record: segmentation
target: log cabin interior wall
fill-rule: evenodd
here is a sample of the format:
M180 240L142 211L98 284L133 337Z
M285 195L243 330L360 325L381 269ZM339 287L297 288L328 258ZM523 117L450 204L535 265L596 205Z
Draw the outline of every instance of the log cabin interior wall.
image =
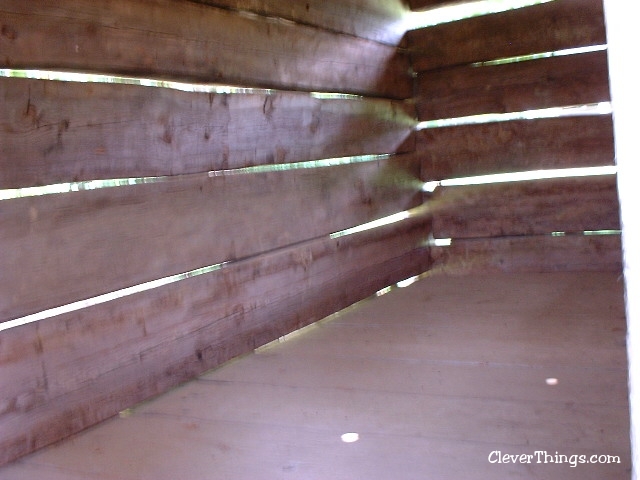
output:
M601 0L557 0L411 31L405 38L412 52L412 66L416 73L416 103L419 120L428 126L418 132L417 145L425 182L465 177L553 169L614 166L612 116L607 110L609 95L605 27ZM597 175L580 178L571 175L567 178L438 188L426 197L433 210L433 237L451 242L449 246L434 246L431 251L435 264L462 271L483 270L514 271L518 270L621 269L620 227L615 175ZM414 7L427 7L435 3L429 0L414 0ZM482 114L505 114L483 120ZM444 122L455 118L460 122Z
M609 101L605 51L501 65L473 65L498 58L606 43L600 0L567 0L405 32L402 21L409 9L399 0L311 0L303 2L216 0L76 0L32 2L0 0L1 123L0 195L0 463L4 463L92 425L207 370L429 268L535 270L620 268L620 247L617 235L583 235L587 231L619 230L614 176L601 176L464 187L439 187L432 193L421 193L423 182L473 175L550 168L614 165L610 114L415 129L418 122L486 113L508 112ZM429 239L452 238L450 247L429 246ZM61 72L93 74L92 78L65 77ZM416 1L416 9L447 3ZM14 78L16 70L30 71L29 78Z

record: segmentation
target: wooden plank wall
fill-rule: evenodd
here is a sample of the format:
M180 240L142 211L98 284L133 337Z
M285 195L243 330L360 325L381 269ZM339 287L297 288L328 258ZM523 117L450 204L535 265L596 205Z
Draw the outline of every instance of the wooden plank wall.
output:
M406 30L403 24L407 11L406 0L307 0L303 2L287 2L280 0L192 0L197 2L227 8L233 10L278 18L294 22L371 40L394 46L401 45Z
M407 39L416 73L416 104L420 121L455 118L490 113L509 113L548 108L609 102L609 92L606 50L496 64L493 60L606 44L601 0L556 0L545 4L439 25L410 32ZM445 263L452 269L513 270L619 269L621 264L620 239L586 236L583 231L620 230L615 176L574 179L541 180L512 184L438 188L425 199L434 213L433 232L435 239L452 238L451 247L433 246L432 252L438 265ZM470 176L558 168L605 166L614 164L612 123L611 115L589 115L461 125L420 130L416 146L422 163L422 177L426 182Z
M412 10L417 11L421 11L443 6L450 4L454 4L459 3L454 0L409 0L409 5Z
M73 304L73 310L0 331L0 463L4 463L96 423L223 362L351 304L388 285L426 270L430 261L425 246L430 218L418 213L396 223L343 236L331 234L419 206L420 162L414 155L414 120L408 59L394 44L399 38L382 35L380 25L396 14L391 2L307 2L305 8L272 1L252 2L165 0L62 0L28 3L15 0L1 0L0 67L87 72L274 89L222 94L112 83L86 83L0 77L0 195L0 262L0 323ZM365 155L357 162L328 166L301 162ZM58 185L60 192L33 196L30 187ZM270 172L237 171L248 166L282 165ZM120 179L107 188L77 182ZM310 92L357 94L328 97Z
M0 46L0 57L5 65L15 68L60 68L197 79L202 81L246 84L304 90L337 91L406 99L412 93L407 60L395 47L368 40L271 18L249 15L184 0L140 0L133 8L131 0L112 0L105 2L92 2L88 0L66 0L62 2L39 2L35 5L15 0L3 0L0 4L3 20L4 39Z

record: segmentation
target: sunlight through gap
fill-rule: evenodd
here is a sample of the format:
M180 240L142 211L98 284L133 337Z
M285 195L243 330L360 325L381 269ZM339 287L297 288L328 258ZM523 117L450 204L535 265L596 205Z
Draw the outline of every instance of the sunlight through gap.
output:
M561 50L509 57L502 58L493 60L473 63L471 65L472 67L493 66L527 61L553 57L566 56L603 51L607 51L607 45L594 45L592 46L580 47Z
M479 0L475 1L437 7L421 11L413 11L406 14L405 23L406 30L413 30L466 19L481 16L513 10L550 2L555 0Z
M0 201L28 197L66 193L117 187L165 182L183 177L188 177L202 174L184 174L186 175L168 176L123 178L117 179L91 180L56 184L34 187L28 187L0 190ZM290 163L262 165L223 170L217 170L206 172L209 177L213 177L246 174L276 172L304 169L322 168L383 160L390 158L393 154L378 154L376 155L365 155L324 159Z
M458 126L503 122L519 120L529 120L566 117L606 115L612 113L611 102L601 102L599 103L548 108L523 111L519 112L497 113L489 113L459 117L423 121L418 123L415 128L417 130Z
M83 72L30 69L16 69L0 68L0 77L11 78L18 78L67 82L88 83L119 84L169 89L187 92L197 93L255 95L272 95L285 91L276 89L216 84L182 82L167 80ZM313 98L324 100L359 100L365 98L361 95L336 92L299 92L294 93L306 94Z
M173 283L190 278L210 273L219 270L224 267L227 262L221 263L200 268L136 285L114 291L94 297L49 309L8 321L0 324L0 331L72 312L142 292L158 288Z
M433 193L439 187L482 185L501 183L564 178L571 178L597 176L616 175L618 168L614 165L609 166L587 167L582 167L559 169L538 170L484 175L455 178L436 181L429 181L424 183L422 188L423 192Z

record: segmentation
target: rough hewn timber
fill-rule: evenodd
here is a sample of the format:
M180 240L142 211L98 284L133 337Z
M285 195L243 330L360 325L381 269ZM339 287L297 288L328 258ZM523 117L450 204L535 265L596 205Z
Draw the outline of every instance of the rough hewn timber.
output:
M486 15L469 19L411 31L407 35L408 44L413 51L413 68L417 71L424 71L448 66L461 65L507 57L531 54L606 43L606 38L602 7L602 0L557 0L552 2L491 15Z
M433 230L435 238L467 238L520 235L547 234L554 232L578 232L600 230L620 230L619 209L615 176L573 178L471 186L439 188L427 203L432 205L433 219Z
M515 112L553 107L605 102L610 100L606 51L585 54L556 57L501 65L476 67L465 66L420 73L417 82L417 107L419 120L426 120L492 113Z
M348 1L338 0L308 0L304 2L285 2L281 0L193 0L200 3L281 18L289 21L316 26L323 29L352 35L392 45L399 45L405 32L404 19L407 9L404 0L352 0Z
M17 355L2 356L2 369L17 369L26 377L20 386L4 385L3 398L7 399L0 417L0 465L99 422L140 401L163 392L200 373L366 297L383 287L426 270L430 262L423 246L428 232L424 217L417 217L404 222L337 239L319 239L231 265L215 273L196 277L150 291L2 332L3 352L12 351ZM33 362L16 353L34 349Z
M454 240L450 247L431 247L431 254L434 261L434 268L453 273L490 272L540 272L563 271L611 271L622 272L622 254L620 236L615 235L605 236L592 236L572 235L563 237L541 236L533 236Z
M611 115L575 117L515 121L420 130L417 136L418 155L422 158L422 176L426 181L467 176L555 168L589 167L614 164L613 128Z
M0 188L13 188L85 180L185 174L263 164L281 163L367 154L404 152L413 145L409 140L413 124L410 106L398 101L370 99L319 99L303 93L281 92L269 95L193 93L167 89L117 84L93 84L0 78L0 98L3 104L0 114L2 153L0 157Z
M165 182L15 199L3 201L0 211L0 263L1 319L5 320L129 286L213 264L245 257L361 224L414 206L419 201L416 186L418 164L411 157L334 167L243 175L210 177L205 174L182 178L173 178Z
M166 77L252 86L277 87L296 90L337 91L395 98L411 97L411 79L408 72L408 58L394 47L355 37L253 15L249 16L226 10L192 2L171 0L108 0L97 2L86 0L45 1L36 3L17 0L0 0L3 40L0 44L0 66L12 68L65 69L156 77Z

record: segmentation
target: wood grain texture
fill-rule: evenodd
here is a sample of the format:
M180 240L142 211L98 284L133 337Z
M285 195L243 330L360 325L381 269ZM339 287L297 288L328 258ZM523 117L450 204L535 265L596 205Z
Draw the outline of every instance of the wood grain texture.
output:
M620 237L615 235L607 236L591 236L574 235L565 237L535 236L455 240L450 247L431 247L431 254L434 261L434 267L450 273L467 274L474 272L520 272L587 271L613 271L622 273L622 253Z
M437 479L494 480L529 480L536 479L595 480L627 477L629 465L627 366L625 345L624 286L615 272L531 274L433 275L411 286L365 302L286 341L275 344L209 372L198 379L131 410L125 418L115 419L65 442L0 470L2 480L85 480L99 475L103 480L144 479L165 480L186 479L282 480L286 478L396 480ZM621 464L594 465L542 464L512 468L487 462L487 445L508 452L544 450L554 452L621 455ZM360 432L360 443L345 445L338 439L346 429ZM559 384L549 388L544 381L549 374L559 378Z
M563 106L605 102L610 100L607 58L606 52L594 52L586 54L556 57L494 66L475 67L465 66L420 73L417 80L417 107L419 120L450 118L489 113L504 113Z
M250 16L193 2L172 0L110 0L98 2L83 0L48 1L29 4L16 0L1 0L0 7L4 36L0 46L1 66L13 68L65 69L158 77L157 76L254 86L279 87L296 90L338 91L396 98L411 97L411 79L408 73L408 58L393 47L367 40L258 16Z
M261 15L273 16L298 23L311 25L328 30L347 34L376 41L394 46L400 44L405 32L403 20L408 8L404 0L308 0L304 2L284 2L280 0L193 0L199 3L228 8L240 11L252 12Z
M466 64L513 56L545 52L577 47L604 44L606 39L602 5L602 0L557 0L552 2L491 15L487 15L407 32L407 42L413 51L413 67L415 71L423 71L449 66Z
M582 232L588 230L620 230L619 207L615 176L564 179L458 187L447 187L437 190L427 204L431 204L433 213L433 230L435 238L470 238L500 236L543 234L554 232Z
M25 325L22 329L17 329L10 334L3 332L0 336L0 417L10 412L26 413L33 404L43 402L47 386L47 380L40 356L42 352L42 344L35 325ZM18 441L24 441L21 437Z
M426 180L437 180L467 176L555 168L564 168L615 165L612 117L609 115L515 121L430 129L418 131L417 140L418 155L422 158L422 178Z
M93 84L0 78L0 94L4 107L0 112L2 154L0 160L0 188L13 188L85 180L185 174L258 165L368 154L404 152L411 148L412 107L400 101L365 99L318 99L303 93L283 92L271 94L218 94L183 92L169 89L117 84Z
M371 295L380 288L426 270L430 264L423 245L428 232L424 217L415 217L405 222L338 239L319 239L231 265L219 271L47 320L2 332L3 348L17 352L41 340L36 357L43 367L29 376L23 388L11 390L8 406L0 417L0 463L4 463L101 421L145 399L163 392L200 373ZM19 410L16 398L21 395L32 401ZM34 395L43 372L47 384ZM2 369L11 362L3 357Z
M411 157L334 167L211 178L206 175L172 179L166 182L68 193L3 201L0 213L0 263L1 319L5 320L144 282L206 266L252 255L351 227L415 206L420 201L415 182L418 166Z

